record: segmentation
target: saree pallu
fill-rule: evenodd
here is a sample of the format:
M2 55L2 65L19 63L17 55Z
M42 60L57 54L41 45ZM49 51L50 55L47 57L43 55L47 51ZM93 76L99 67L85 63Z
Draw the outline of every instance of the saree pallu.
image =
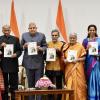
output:
M100 100L100 56L96 57L98 56L94 56L90 55L87 53L85 64L85 68L87 80L88 90L88 100ZM96 38L93 42L98 42L98 49L100 55L100 38ZM84 47L87 47L89 41L87 40L89 39L84 39L83 43Z
M84 72L83 64L81 63L76 63L75 65L73 64L68 64L69 68L68 66L65 71L66 71L65 77L66 83L67 90L68 89L74 89L74 96L75 100L87 100L87 92L86 87L87 89L86 82ZM70 100L70 94L68 97L68 94L66 100Z
M100 100L100 60L99 60L95 61L95 62L92 69L88 82L88 100Z
M87 100L87 88L85 76L84 69L84 61L80 61L75 63L72 62L66 63L65 72L65 83L67 84L65 84L68 90L69 89L73 89L74 91L74 97L75 99L73 100ZM82 57L86 54L85 50L81 44L77 43L73 46L69 46L69 47L65 53L65 57L67 58L68 54L68 50L76 50L77 52L77 58L81 58ZM66 100L70 100L70 95L67 95L67 96Z
M88 84L87 82L88 86L88 100L100 100L100 57L98 57L88 56L86 60L87 60L86 66L87 70L86 71L87 76L87 80Z

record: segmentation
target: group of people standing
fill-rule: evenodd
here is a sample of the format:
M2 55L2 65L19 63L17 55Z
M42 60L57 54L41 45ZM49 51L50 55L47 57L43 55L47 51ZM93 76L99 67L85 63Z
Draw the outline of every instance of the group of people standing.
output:
M1 53L0 51L1 59L1 63L0 67L3 73L4 81L4 85L5 89L2 93L2 100L8 100L8 92L12 93L11 94L11 100L15 100L15 95L14 91L18 89L18 58L22 53L23 50L24 52L22 64L25 68L28 81L28 87L30 88L35 87L36 82L45 74L51 80L53 84L55 84L57 89L62 89L63 87L69 89L73 89L74 91L74 96L75 100L100 100L100 54L99 56L100 48L100 40L97 34L97 27L94 25L89 25L88 28L88 33L86 39L84 39L82 44L78 42L77 41L77 35L78 34L74 33L69 34L69 42L67 43L64 42L59 40L60 34L58 30L56 29L52 30L51 35L51 41L47 43L45 35L43 33L37 32L37 27L35 23L31 22L28 28L29 32L26 32L22 34L21 43L20 43L19 39L14 36L10 35L11 29L9 25L5 25L2 27L2 31L5 35L0 36L0 47ZM46 61L46 54L47 48L54 48L56 51L56 60L54 61ZM36 42L37 44L37 54L33 55L29 55L28 52L28 48L29 42ZM89 54L90 42L97 42L98 44L98 54L96 55L91 55ZM13 44L13 47L14 51L11 57L4 57L4 48L5 48L7 44ZM63 99L62 95L59 94L56 99L59 100ZM72 57L69 61L69 58L73 55L68 55L72 53L76 54L76 58ZM30 96L28 100L35 100L34 96ZM67 95L66 100L70 100L70 95ZM50 96L49 99L53 100L54 96ZM41 100L41 97L38 97L38 100ZM44 62L46 63L44 66ZM45 72L44 74L44 70L45 68Z

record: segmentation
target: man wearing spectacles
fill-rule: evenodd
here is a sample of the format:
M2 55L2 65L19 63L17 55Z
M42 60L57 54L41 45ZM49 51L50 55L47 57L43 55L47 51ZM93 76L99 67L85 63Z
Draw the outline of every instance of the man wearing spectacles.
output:
M29 29L28 27L29 32L26 32L22 34L22 37L21 44L23 48L24 52L23 61L23 65L26 69L26 72L28 80L28 84L29 88L31 88L35 87L35 85L37 81L38 80L43 76L44 68L44 62L43 53L46 49L47 45L45 35L39 32L37 32L37 28L35 23L31 22L29 25ZM37 54L29 55L28 52L29 41L30 43L33 42L31 43L35 42L37 45L36 50L37 48ZM30 100L34 100L34 98L30 97Z
M21 54L21 50L22 52L21 47L19 41L19 39L17 37L10 35L11 31L11 29L9 25L5 25L2 27L2 31L4 35L0 36L0 48L2 53L1 64L2 72L3 70L4 82L5 90L2 96L3 96L3 99L1 100L8 100L8 92L12 93L11 94L11 100L15 100L15 96L14 91L18 89L18 58ZM7 46L8 45L13 45L13 54L10 50L11 46L9 49L7 54L10 55L12 55L8 57L6 56L5 58L5 53L8 51L5 51L5 49Z
M49 77L53 84L55 84L57 89L61 89L62 88L63 74L63 66L61 58L62 56L62 51L63 47L65 44L66 43L59 40L60 34L58 30L57 29L53 29L55 30L52 30L51 35L52 41L48 42L48 48L54 48L56 51L56 57L55 61L47 61L46 64L46 75ZM59 95L61 94L57 95L57 99L55 100L61 100L61 95ZM49 100L54 100L54 97L51 95L50 94Z

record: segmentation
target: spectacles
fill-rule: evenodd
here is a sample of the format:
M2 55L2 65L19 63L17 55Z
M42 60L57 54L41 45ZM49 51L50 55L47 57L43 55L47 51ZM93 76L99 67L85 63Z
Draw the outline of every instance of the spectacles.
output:
M11 31L9 30L3 30L6 31Z
M51 35L54 36L59 36L57 35Z
M36 29L38 27L31 27L28 29Z

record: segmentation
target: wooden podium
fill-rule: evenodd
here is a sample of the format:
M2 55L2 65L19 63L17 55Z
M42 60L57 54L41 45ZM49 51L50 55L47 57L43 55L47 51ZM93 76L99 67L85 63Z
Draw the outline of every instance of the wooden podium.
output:
M23 100L24 100L24 96L37 95L50 94L62 94L63 97L64 95L64 100L66 100L66 94L69 94L71 98L71 100L74 100L74 90L62 89L53 89L51 90L23 90L15 91L15 96L16 100L21 100L21 95L23 98Z

